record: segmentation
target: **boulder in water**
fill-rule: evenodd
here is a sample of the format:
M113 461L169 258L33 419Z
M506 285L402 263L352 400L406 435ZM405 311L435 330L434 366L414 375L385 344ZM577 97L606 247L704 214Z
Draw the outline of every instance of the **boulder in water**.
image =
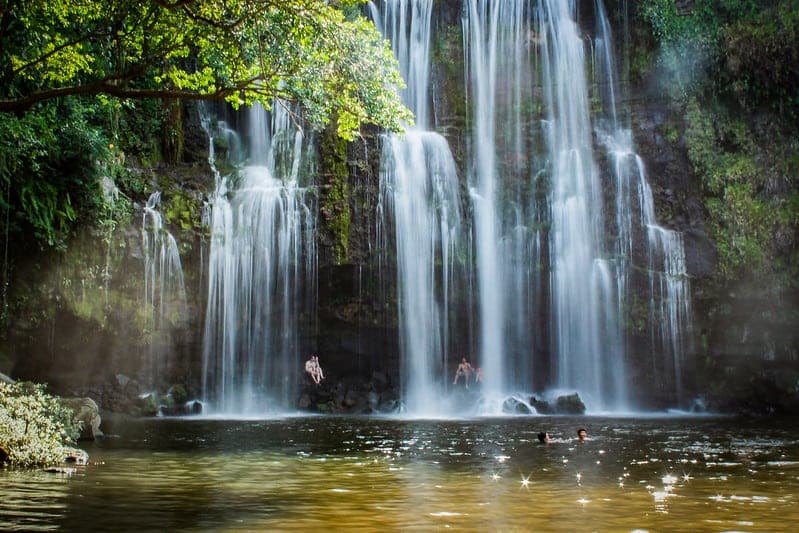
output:
M187 413L193 415L198 415L202 414L203 409L203 405L201 401L197 400L193 400L186 404L187 408Z
M84 465L88 464L89 456L87 452L81 449L75 448L65 448L65 456L64 461L68 463L74 463L80 465Z
M531 396L529 400L530 405L535 409L537 413L542 414L553 414L553 409L550 403L544 400L540 400L534 396Z
M558 396L555 402L555 412L558 414L575 414L580 415L584 414L586 409L585 405L577 393L569 395Z
M502 409L503 412L509 414L533 414L532 410L528 405L514 397L510 397L503 402Z

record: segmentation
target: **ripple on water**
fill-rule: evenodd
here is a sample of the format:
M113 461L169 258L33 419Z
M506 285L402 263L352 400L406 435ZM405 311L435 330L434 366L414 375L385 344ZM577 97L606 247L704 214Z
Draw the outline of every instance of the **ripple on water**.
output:
M681 529L688 523L716 529L745 528L776 531L799 518L794 495L799 493L799 479L793 473L799 464L799 445L795 439L774 438L772 422L753 428L711 420L654 420L541 417L531 420L408 421L319 417L270 421L138 422L118 431L121 439L92 445L91 455L103 463L88 467L69 479L0 470L0 530L8 530L12 519L35 529L79 530L88 515L98 530L121 529L229 530L233 529L307 531L316 529L429 530L449 527L459 530L574 530L580 528L620 531ZM598 442L577 446L568 438L543 447L529 437L538 430L571 437L575 426L586 426ZM768 442L781 442L779 450L768 450ZM754 443L745 432L762 435ZM739 454L759 459L756 463Z

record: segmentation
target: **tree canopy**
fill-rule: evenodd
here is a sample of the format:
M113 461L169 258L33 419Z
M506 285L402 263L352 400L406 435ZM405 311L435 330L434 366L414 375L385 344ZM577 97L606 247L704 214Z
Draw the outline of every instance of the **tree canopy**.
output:
M0 111L21 113L39 102L67 95L104 94L127 98L165 98L225 100L236 107L259 102L269 107L275 97L300 103L312 123L324 124L335 114L341 136L352 137L361 123L369 121L395 131L411 117L393 88L403 84L389 47L371 23L360 15L356 6L364 0L340 0L332 3L321 0L117 0L110 2L79 0L1 0L0 13Z

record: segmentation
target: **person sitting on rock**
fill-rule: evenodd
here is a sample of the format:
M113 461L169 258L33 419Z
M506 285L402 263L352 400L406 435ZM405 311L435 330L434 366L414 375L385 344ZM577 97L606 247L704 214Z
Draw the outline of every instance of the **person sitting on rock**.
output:
M318 356L313 356L314 365L315 369L315 381L318 385L324 378L324 374L320 365Z
M316 379L316 374L314 356L311 356L305 363L305 371L311 378L315 383L319 383Z
M465 378L464 379L465 388L469 388L469 379L473 371L472 367L468 361L464 357L458 367L456 371L455 378L452 385L456 385L461 377Z

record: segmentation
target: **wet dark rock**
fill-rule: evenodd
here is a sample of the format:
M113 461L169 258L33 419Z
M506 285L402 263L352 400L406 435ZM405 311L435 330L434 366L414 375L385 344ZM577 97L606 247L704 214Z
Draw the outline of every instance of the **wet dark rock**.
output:
M555 402L555 413L560 414L576 414L581 415L585 413L585 405L577 393L569 395L558 396Z
M297 408L305 411L340 414L365 414L377 412L393 412L398 408L399 391L397 385L392 385L388 374L383 372L370 372L368 374L352 375L348 369L346 377L340 377L335 374L329 374L318 385L306 374L300 380L296 403ZM341 365L331 365L331 370L341 371Z
M378 412L383 413L394 413L398 412L400 407L400 403L398 399L388 399L381 402L378 408Z
M346 394L343 401L343 404L348 407L352 407L359 403L363 396L358 394L354 389L349 389Z
M530 405L535 409L538 414L553 414L553 409L550 403L544 400L540 400L533 396L529 400Z
M373 411L377 411L380 403L380 396L376 392L370 391L367 395L367 403L370 409Z
M88 463L89 455L86 451L76 448L66 448L65 451L66 452L64 461L67 463L74 463L80 465L85 465Z
M718 255L715 244L706 234L703 230L696 228L690 228L683 232L684 245L686 264L686 269L689 276L697 278L703 278L712 276L715 272L718 261Z
M187 402L187 414L193 415L197 415L202 414L203 406L202 402L196 400Z
M502 409L503 412L509 414L533 414L532 411L528 405L514 397L510 397L503 402Z

